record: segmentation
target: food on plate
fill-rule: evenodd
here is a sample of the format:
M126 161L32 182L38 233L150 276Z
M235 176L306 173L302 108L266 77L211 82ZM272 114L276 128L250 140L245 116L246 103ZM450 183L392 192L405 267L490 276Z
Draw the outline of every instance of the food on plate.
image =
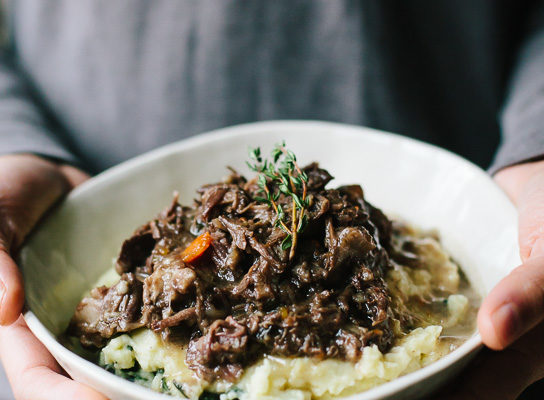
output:
M251 151L249 166L257 175L249 180L232 169L223 182L201 186L193 207L179 205L178 197L157 217L138 228L122 245L114 269L79 303L66 333L78 339L84 348L96 351L96 361L112 373L164 393L191 399L325 399L357 393L416 370L449 353L473 333L478 298L460 269L443 248L436 233L421 231L402 221L392 221L366 200L360 185L326 188L333 177L315 162L301 169L294 154L282 144L273 149L270 160L263 158L258 148Z

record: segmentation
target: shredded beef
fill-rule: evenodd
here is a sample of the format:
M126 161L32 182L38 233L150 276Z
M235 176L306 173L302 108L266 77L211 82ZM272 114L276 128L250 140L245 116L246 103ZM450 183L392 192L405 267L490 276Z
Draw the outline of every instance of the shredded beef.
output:
M71 335L78 336L83 345L100 347L104 345L107 339L119 332L127 332L144 326L141 317L142 283L136 279L133 273L122 274L120 281L110 288L104 286L93 289L88 297L84 298L77 307L68 330Z
M346 359L355 362L361 357L363 347L374 343L384 352L391 346L393 338L391 300L383 276L391 266L389 259L391 223L382 212L365 201L363 190L357 185L326 189L331 175L314 163L304 169L308 177L308 222L299 240L295 256L291 259L281 244L286 235L275 222L276 215L269 206L258 201L259 189L255 180L248 181L234 171L225 182L203 186L193 207L182 207L175 196L173 203L156 218L138 229L124 242L116 264L122 280L111 288L98 288L80 303L70 325L70 332L80 337L83 345L101 347L114 335L144 326L161 333L165 340L181 341L188 345L187 364L203 378L210 381L220 378L234 380L239 377L243 368L266 354L272 355ZM211 244L202 255L191 261L184 261L183 252L195 237L205 232L211 236ZM291 198L281 194L277 203L287 211L291 206ZM290 214L286 211L286 223L290 224Z

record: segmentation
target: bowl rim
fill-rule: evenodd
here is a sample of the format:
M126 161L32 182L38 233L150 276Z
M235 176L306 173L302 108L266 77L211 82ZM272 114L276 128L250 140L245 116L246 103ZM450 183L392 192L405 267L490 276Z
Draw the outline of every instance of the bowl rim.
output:
M397 134L357 125L315 120L272 120L247 123L216 129L165 145L122 162L98 174L70 192L64 201L75 199L98 187L107 185L110 180L120 177L130 172L132 168L150 163L161 158L233 136L244 136L257 131L269 130L289 132L298 129L315 129L333 128L336 134L372 136L374 141L398 141L426 152L433 152L450 159L468 169L477 176L492 181L490 177L484 170L460 156L450 151L434 145ZM70 365L77 365L79 369L85 369L91 378L135 398L167 399L173 397L158 393L117 376L76 354L60 343L52 332L47 329L32 311L28 310L23 314L30 330L45 346L52 354ZM394 394L432 376L452 366L462 359L475 353L484 346L480 334L478 330L455 350L427 366L379 385L366 391L348 396L343 399L359 400L373 399ZM507 196L497 187L497 195Z

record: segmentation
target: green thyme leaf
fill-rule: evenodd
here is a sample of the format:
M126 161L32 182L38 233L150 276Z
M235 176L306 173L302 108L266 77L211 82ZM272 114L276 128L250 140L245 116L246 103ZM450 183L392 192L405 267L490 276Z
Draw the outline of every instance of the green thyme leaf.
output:
M255 197L256 201L268 204L276 213L275 226L283 230L287 234L280 246L284 250L290 249L289 257L290 261L294 256L298 240L298 235L302 233L307 223L307 216L304 210L310 206L306 198L308 177L306 173L299 168L295 153L285 147L285 140L280 143L271 152L271 160L263 159L260 147L249 149L249 158L254 162L247 162L248 167L257 174L258 193L264 193L264 195ZM281 198L281 194L291 199L292 205L278 204ZM290 208L289 213L292 221L288 222L283 206ZM291 224L291 229L286 225Z
M285 251L286 250L290 248L292 244L292 238L290 234L288 234L283 240L281 243L281 249Z

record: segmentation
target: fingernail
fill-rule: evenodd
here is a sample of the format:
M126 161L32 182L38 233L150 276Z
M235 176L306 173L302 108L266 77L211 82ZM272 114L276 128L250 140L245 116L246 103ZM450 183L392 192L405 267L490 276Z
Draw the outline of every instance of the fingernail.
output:
M504 341L503 345L509 345L521 335L522 329L521 319L515 305L511 303L505 303L492 314L491 319L494 327L500 340Z
M4 325L4 321L2 317L3 313L2 311L3 309L4 298L5 296L6 290L5 286L1 280L0 281L0 325Z

